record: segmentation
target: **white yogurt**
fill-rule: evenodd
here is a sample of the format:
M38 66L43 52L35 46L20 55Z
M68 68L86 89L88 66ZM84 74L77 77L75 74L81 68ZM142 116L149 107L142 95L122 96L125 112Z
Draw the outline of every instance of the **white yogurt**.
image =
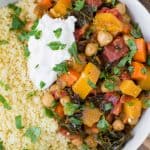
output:
M39 21L39 23L37 29L42 31L42 35L41 35L40 39L35 39L35 37L34 36L30 37L29 41L28 42L28 46L30 53L30 55L28 61L28 66L29 76L32 81L37 88L37 89L41 89L40 85L41 81L45 83L45 85L42 89L45 89L49 87L52 83L56 81L57 77L57 72L53 71L53 67L57 64L69 59L71 57L68 51L68 50L71 46L73 42L75 42L74 32L75 28L75 21L76 21L75 17L71 16L66 19L66 20L58 18L59 19L53 19L48 16L49 15L44 15ZM62 50L52 50L49 46L48 48L48 43L58 41L64 44L66 44L66 47ZM63 29L61 35L58 39L53 32L59 28Z

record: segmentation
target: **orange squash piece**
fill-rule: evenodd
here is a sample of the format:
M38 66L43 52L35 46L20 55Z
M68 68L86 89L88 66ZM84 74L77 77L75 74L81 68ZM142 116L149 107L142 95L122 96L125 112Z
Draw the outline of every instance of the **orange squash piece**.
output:
M96 83L98 79L100 74L100 70L93 64L92 63L88 63L85 67L84 71L82 72L80 77L77 81L73 86L72 88L75 93L79 95L82 99L85 99L87 95L91 92L93 88L89 85L88 81L90 80L92 83L96 84Z
M58 0L56 4L50 11L51 15L56 18L59 17L65 16L66 15L68 10L71 6L71 0Z
M123 23L115 16L111 13L97 13L94 19L94 26L97 31L107 31L114 35L116 35L118 33L123 31Z

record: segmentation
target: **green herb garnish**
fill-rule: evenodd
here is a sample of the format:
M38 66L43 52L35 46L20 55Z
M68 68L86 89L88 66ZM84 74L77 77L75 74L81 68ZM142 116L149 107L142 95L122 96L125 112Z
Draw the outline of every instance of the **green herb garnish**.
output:
M143 99L143 104L144 108L149 108L150 106L150 100L149 99L145 99L144 101Z
M54 33L56 38L59 38L61 36L62 32L62 28L59 28L53 31Z
M79 108L79 105L69 102L67 103L65 103L64 106L64 111L66 115L70 116L74 114L76 110L80 109Z
M61 62L63 63L58 64L57 63L53 69L55 71L60 75L68 72L68 67L66 62Z
M66 46L66 44L64 44L59 41L53 41L55 42L51 42L47 45L53 50L63 50Z
M35 19L33 26L31 28L32 32L34 29L35 31L37 27L39 23L39 22L38 18L36 21Z
M90 150L89 146L86 144L82 144L81 149L82 150Z
M143 74L146 74L147 72L146 66L145 68L144 66L141 70L142 75Z
M3 147L3 142L0 138L0 150L5 150L4 145Z
M96 88L96 85L89 79L88 78L87 82L90 87L94 89Z
M128 41L128 46L130 50L128 54L123 58L121 59L118 65L118 67L124 67L127 63L131 64L132 59L134 56L137 50L136 44L135 44L134 40L130 39Z
M104 110L106 111L110 111L113 107L114 106L110 103L106 103L104 106Z
M9 43L7 40L0 40L0 45L5 45Z
M70 117L69 119L72 124L77 125L82 125L82 121L74 117Z
M27 46L24 46L24 54L25 58L28 58L30 56L30 52Z
M36 96L37 92L35 91L31 91L33 92L29 92L27 95L27 98L32 98L30 97Z
M25 127L22 126L22 117L23 116L19 115L15 117L15 121L16 127L17 129L21 129Z
M69 49L69 53L70 53L72 57L74 57L76 62L80 64L81 64L81 62L78 56L77 45L75 42L73 43L72 43L71 47Z
M41 89L45 87L46 83L43 81L40 82L40 87Z
M9 8L13 10L15 14L15 15L19 16L22 10L22 9L14 4L9 4L8 7Z
M97 126L100 130L102 132L106 132L107 131L109 127L109 123L107 121L104 116L102 116L97 125Z
M85 2L85 0L76 0L74 6L74 8L72 8L76 11L79 11L84 8Z
M131 74L134 70L134 67L133 66L129 66L128 69L128 70Z
M38 127L31 127L27 129L25 133L25 136L31 139L31 142L34 143L39 139L41 133L41 129Z
M4 88L6 91L10 90L10 86L2 81L1 79L0 81L0 86Z
M113 80L106 80L104 83L105 88L109 89L107 90L113 91L115 88L115 84Z
M113 70L114 75L120 75L120 69L118 67L114 67Z
M132 30L131 29L131 34L134 38L138 38L142 37L142 33L140 28L138 24L134 24Z
M11 107L5 98L1 95L0 96L0 102L3 104L4 108L10 110L11 108Z
M115 6L117 2L117 0L111 0L112 7L113 6Z
M45 115L50 118L54 118L56 115L54 111L52 109L48 108L44 108Z

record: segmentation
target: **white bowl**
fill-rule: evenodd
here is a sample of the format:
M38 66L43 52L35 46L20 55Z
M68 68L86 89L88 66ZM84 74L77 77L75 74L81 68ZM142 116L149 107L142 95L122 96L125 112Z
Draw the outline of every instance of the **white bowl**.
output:
M119 0L122 2L126 4L128 8L133 20L139 24L142 30L144 37L147 41L150 41L150 14L138 0ZM133 138L127 143L123 149L124 150L135 150L143 143L146 138L150 133L150 109L149 109L145 111L141 118L139 122L133 130L132 132L133 134Z

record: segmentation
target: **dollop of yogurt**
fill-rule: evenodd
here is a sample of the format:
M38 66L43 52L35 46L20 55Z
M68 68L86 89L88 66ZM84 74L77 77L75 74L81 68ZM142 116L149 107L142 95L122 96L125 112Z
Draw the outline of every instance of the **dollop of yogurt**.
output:
M70 55L68 51L72 44L75 40L74 34L76 18L72 16L70 16L66 19L57 18L57 19L50 18L48 15L44 15L39 21L37 28L37 30L41 30L42 33L40 39L37 39L33 36L31 36L28 42L28 47L30 54L29 58L28 59L28 66L29 76L33 83L37 88L38 89L42 89L42 90L47 88L56 81L57 77L57 72L53 71L53 66L54 68L56 64L60 64L62 62L66 60L69 60L71 56ZM50 43L56 41L65 44L65 48L63 49L61 48L57 50L55 50L49 46L47 45ZM61 28L61 33L58 38L54 32L55 31L60 30Z

